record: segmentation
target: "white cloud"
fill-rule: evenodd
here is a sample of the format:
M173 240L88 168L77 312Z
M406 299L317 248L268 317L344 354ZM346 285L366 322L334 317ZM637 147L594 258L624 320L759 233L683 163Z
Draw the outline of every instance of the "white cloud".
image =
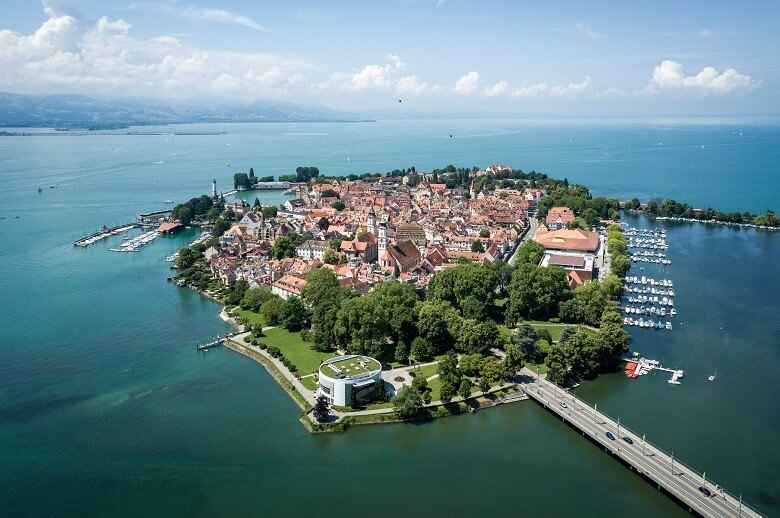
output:
M331 75L327 81L314 85L314 90L319 91L334 89L358 92L369 90L388 90L397 85L398 81L403 81L404 88L412 88L413 82L418 86L414 87L420 89L416 76L409 76L396 80L396 73L406 68L406 64L397 54L389 54L385 57L386 65L369 64L357 73L336 73Z
M454 91L461 95L471 95L476 93L479 91L482 81L478 72L474 71L470 71L455 82Z
M740 74L731 67L720 74L714 67L705 67L694 76L685 76L681 63L670 60L665 60L654 68L653 75L646 89L650 93L665 91L683 91L687 90L720 95L731 93L743 93L752 91L760 85L760 81L752 79L749 75Z
M416 75L411 75L400 78L395 85L396 92L400 94L408 94L419 95L427 91L428 87L427 83L421 82L418 79Z
M156 3L148 2L138 2L130 4L129 8L134 9L143 9L156 11L165 14L178 17L210 22L229 24L246 27L255 30L263 31L267 29L251 18L222 9L209 7L184 6L175 3L161 2Z
M706 38L712 35L713 33L711 29L706 28L702 28L697 31L696 36L699 38Z
M594 30L588 26L582 23L575 23L574 26L577 31L592 40L596 40L602 37L602 34Z
M489 97L493 97L505 95L509 92L509 83L505 80L503 80L498 82L491 87L487 88L483 91L483 95Z
M201 94L222 94L245 98L283 94L301 86L301 71L313 69L311 62L297 58L282 58L268 54L206 50L184 45L174 37L165 35L144 39L133 38L131 25L122 19L112 20L104 17L93 23L46 5L47 20L32 34L21 34L8 30L0 30L0 89L29 92L130 93L175 96L191 96Z
M570 83L564 86L553 86L550 90L550 95L556 97L562 97L573 96L585 92L591 88L591 81L590 77L586 77L581 83Z

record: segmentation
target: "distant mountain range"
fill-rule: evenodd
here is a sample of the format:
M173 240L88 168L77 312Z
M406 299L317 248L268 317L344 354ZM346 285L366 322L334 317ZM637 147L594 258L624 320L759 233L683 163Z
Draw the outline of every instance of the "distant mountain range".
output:
M94 129L124 128L133 125L151 125L185 123L244 122L350 122L372 120L367 117L333 110L324 106L299 104L279 101L257 101L250 103L233 102L221 100L213 103L194 104L180 102L112 100L73 95L44 95L40 96L0 93L0 127L38 127L45 126Z

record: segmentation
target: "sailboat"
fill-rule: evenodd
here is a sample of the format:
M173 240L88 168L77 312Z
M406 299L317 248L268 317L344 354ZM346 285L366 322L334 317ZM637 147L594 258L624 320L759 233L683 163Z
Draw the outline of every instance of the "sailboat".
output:
M714 381L716 378L716 374L713 374L708 377L708 381Z

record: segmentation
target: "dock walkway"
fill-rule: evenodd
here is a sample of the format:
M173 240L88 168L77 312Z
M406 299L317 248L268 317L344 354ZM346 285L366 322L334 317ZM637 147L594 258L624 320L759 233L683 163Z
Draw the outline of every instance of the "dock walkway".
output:
M642 437L573 395L565 391L526 368L522 370L523 380L518 385L530 398L561 418L607 451L619 458L630 467L684 504L691 511L705 517L727 517L742 516L757 517L761 515L710 481L705 481L704 475L694 470L651 443L643 441ZM701 485L712 493L708 498L700 489ZM614 435L614 440L607 438L607 431ZM626 442L623 437L631 438L633 445Z

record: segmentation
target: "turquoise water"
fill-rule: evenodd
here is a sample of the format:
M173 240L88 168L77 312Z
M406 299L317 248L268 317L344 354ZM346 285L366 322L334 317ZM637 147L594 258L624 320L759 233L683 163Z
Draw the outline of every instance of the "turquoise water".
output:
M260 366L225 349L197 355L194 341L226 331L214 304L164 281L170 273L163 258L194 237L194 231L159 239L135 254L109 253L119 237L80 249L71 243L99 225L126 222L139 212L160 208L164 199L182 200L207 191L212 177L227 189L234 170L253 166L257 175L284 173L306 163L333 175L414 166L510 164L589 184L598 195L661 195L730 210L778 208L780 129L759 126L563 125L500 121L397 121L372 124L296 124L218 125L161 128L169 134L6 137L0 143L0 280L4 297L0 314L0 506L7 515L157 514L162 515L333 513L343 505L380 515L506 513L617 515L682 515L681 509L551 416L527 403L424 424L363 427L341 435L311 437L297 422L297 408ZM770 402L777 393L779 282L771 267L780 252L780 235L700 225L668 224L672 264L664 274L676 280L678 316L673 333L636 331L632 346L646 355L687 370L682 387L669 386L663 377L632 380L616 374L582 386L578 393L699 469L767 514L780 512L780 410ZM173 129L228 132L220 135L171 135ZM258 193L264 204L284 199L279 193ZM710 384L705 377L717 370L718 380Z

